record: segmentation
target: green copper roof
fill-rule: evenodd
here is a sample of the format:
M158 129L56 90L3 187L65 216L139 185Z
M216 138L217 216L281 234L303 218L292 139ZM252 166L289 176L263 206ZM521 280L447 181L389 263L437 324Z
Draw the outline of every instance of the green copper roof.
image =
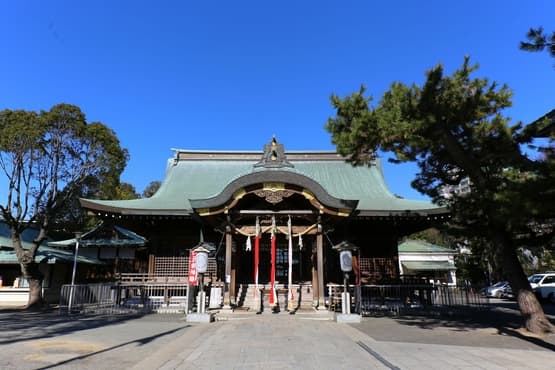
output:
M11 229L7 223L0 219L0 248L12 248ZM33 240L37 238L39 231L36 227L27 227L22 233L20 237L23 248L28 249L33 246ZM43 245L47 245L48 239L43 241Z
M147 239L133 232L110 223L102 222L101 223L88 232L84 233L80 239L79 247L133 247L144 246ZM47 244L51 247L59 247L64 248L73 247L76 243L76 238L66 240L50 242Z
M420 270L429 271L440 270L444 271L447 270L454 270L457 268L451 264L447 261L401 261L402 265L407 269L414 270Z
M46 263L50 264L57 263L72 263L74 259L74 255L73 252L42 246L40 246L35 256L35 263ZM18 260L14 250L0 250L0 264L19 264ZM77 263L96 264L105 264L105 263L95 258L79 255L77 259Z
M13 247L12 241L10 236L11 232L9 226L3 222L0 221L0 264L17 264L19 263ZM59 262L66 263L73 262L74 256L73 252L51 248L41 245L38 249L35 258L35 263L54 263ZM33 228L29 228L23 231L21 238L23 248L28 249L32 247L32 240L37 237L39 231ZM78 263L99 264L105 264L102 261L92 258L82 256L78 256Z
M176 157L169 160L165 177L159 190L150 198L119 201L81 199L83 207L100 212L145 215L186 215L194 212L190 200L205 199L217 197L232 182L250 174L270 175L272 171L284 171L298 174L318 183L329 196L339 199L355 201L357 211L388 215L390 212L398 214L409 211L425 214L436 213L446 213L446 210L426 201L402 199L392 194L386 185L379 160L372 166L355 167L341 159L338 154L331 152L290 152L286 153L289 166L274 168L254 165L259 163L263 152L210 152L176 151Z
M432 244L421 240L407 240L400 244L399 243L398 249L399 253L442 253L453 254L456 252L449 248Z

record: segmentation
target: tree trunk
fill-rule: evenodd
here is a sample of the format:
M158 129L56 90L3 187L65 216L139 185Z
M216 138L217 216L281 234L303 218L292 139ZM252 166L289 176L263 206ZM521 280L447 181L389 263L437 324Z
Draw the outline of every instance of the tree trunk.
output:
M40 271L37 264L34 262L29 263L20 265L24 276L27 280L29 285L29 293L28 302L25 308L28 309L32 309L39 308L43 307L45 303L42 295L42 291L43 275Z
M525 322L525 326L527 330L535 334L554 333L554 328L545 315L543 309L534 293L528 289L522 289L518 291L518 303L520 310Z
M11 224L11 230L12 244L17 256L19 262L22 275L26 278L29 286L29 295L27 304L24 308L29 309L40 308L45 304L42 296L42 284L44 276L39 270L39 266L35 261L35 255L41 240L40 236L35 242L34 246L28 249L23 249L21 241L21 232ZM45 233L41 230L40 234L44 234Z
M507 236L505 232L497 232L495 239L497 242L497 255L504 274L507 277L513 292L517 296L517 300L520 311L524 320L524 325L527 330L535 334L542 334L554 332L554 327L546 317L542 307L532 290L519 260L515 249L512 244L512 240Z

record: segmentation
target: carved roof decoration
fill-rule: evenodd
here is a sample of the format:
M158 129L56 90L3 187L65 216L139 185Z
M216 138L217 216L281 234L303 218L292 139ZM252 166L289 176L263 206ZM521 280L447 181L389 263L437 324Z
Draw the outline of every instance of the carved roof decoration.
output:
M289 167L294 167L294 165L287 160L284 150L284 145L277 142L277 141L274 135L269 143L264 145L264 152L261 160L257 163L252 166L255 167L276 168Z

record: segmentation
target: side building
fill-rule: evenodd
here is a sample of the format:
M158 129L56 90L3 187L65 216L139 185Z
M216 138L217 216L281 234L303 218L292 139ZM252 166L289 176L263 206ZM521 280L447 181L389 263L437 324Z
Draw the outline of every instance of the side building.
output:
M424 277L435 283L439 283L453 286L457 285L456 274L455 257L457 251L446 247L433 244L420 240L405 240L398 246L400 272L402 276L407 276Z

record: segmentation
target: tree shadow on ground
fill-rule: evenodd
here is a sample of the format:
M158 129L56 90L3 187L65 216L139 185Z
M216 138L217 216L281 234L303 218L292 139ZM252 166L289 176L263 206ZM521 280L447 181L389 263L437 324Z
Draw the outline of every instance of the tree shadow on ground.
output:
M511 309L512 306L505 307L501 306L491 309L475 310L471 309L421 312L412 314L406 314L396 317L395 320L399 324L426 330L433 330L437 328L446 328L452 331L459 332L471 332L482 329L491 329L496 330L499 335L505 335L520 339L549 350L555 351L555 335L553 334L540 337L527 332L523 328L523 319L519 312ZM555 321L553 317L546 316L551 323L555 326Z
M0 333L0 345L5 344L12 344L17 342L54 337L61 335L120 323L146 316L146 314L118 315L61 315L57 309L48 308L40 310L27 310L19 308L10 308L8 309L0 309L0 327L2 330Z
M88 358L97 355L119 349L130 344L135 343L142 346L147 344L155 340L164 336L172 334L178 331L191 326L192 325L187 325L183 328L178 328L150 336L138 339L133 340L100 350L82 355L63 361L54 364L39 368L41 370L56 368L60 366L69 364L73 362Z

